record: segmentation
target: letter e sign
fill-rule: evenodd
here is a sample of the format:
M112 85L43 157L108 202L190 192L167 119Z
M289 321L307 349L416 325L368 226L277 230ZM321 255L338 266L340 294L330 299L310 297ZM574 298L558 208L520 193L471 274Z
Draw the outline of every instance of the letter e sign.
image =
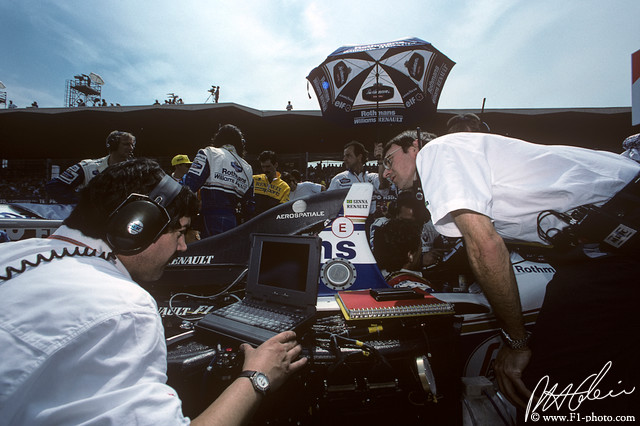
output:
M346 238L352 235L354 231L354 224L349 218L345 217L338 217L333 221L332 226L332 231L335 236L339 238Z

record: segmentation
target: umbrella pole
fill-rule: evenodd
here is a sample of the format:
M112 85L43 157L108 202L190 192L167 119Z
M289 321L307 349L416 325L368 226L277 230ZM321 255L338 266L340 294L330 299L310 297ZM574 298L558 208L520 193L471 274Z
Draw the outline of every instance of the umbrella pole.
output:
M380 141L380 137L379 132L380 134L379 125L379 93L376 93L376 139L375 143L376 145L381 142ZM376 60L376 91L379 91L379 64Z

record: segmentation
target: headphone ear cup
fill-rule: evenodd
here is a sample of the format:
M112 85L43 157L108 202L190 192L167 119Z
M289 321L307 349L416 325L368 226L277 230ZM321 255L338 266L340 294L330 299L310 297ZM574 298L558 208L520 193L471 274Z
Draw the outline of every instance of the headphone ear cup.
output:
M115 252L119 254L130 255L138 253L144 250L156 240L164 230L171 220L168 214L164 209L147 199L131 199L131 197L111 214L108 220L106 237L107 241L113 248Z

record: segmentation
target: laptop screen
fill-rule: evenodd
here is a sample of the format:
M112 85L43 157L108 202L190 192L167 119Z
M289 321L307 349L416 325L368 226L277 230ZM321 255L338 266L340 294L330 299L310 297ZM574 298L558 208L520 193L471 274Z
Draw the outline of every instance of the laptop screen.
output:
M292 243L288 242L263 241L259 268L258 283L262 285L278 287L280 288L299 291L304 291L307 281L306 277L308 269L309 259L309 246L305 244Z
M251 293L258 292L262 296L275 296L284 302L286 298L295 303L316 304L320 262L320 241L318 237L308 236L260 234L253 234L253 242L249 262L249 269L247 285L247 291Z

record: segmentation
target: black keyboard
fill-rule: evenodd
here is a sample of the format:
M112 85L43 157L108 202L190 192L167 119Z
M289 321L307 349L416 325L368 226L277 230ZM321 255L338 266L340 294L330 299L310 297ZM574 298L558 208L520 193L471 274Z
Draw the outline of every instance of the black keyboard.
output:
M215 315L262 328L278 333L288 330L292 328L303 319L303 316L294 313L279 311L275 309L266 308L242 302L238 302L224 307L211 313Z
M312 320L313 316L304 321L304 315L272 309L266 309L243 301L226 306L209 313L197 323L196 328L202 331L209 332L219 335L230 337L239 341L258 345L283 331L294 329Z

